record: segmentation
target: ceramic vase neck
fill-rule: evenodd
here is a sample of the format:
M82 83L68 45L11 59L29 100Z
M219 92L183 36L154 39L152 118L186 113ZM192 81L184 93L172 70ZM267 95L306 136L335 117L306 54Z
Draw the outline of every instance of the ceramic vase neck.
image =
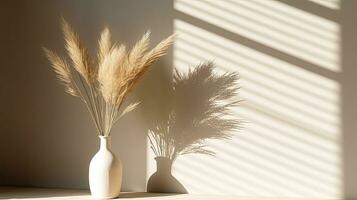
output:
M157 166L157 171L158 173L171 174L172 166L172 160L168 158L164 157L157 157L155 158Z
M99 136L100 140L100 150L107 150L105 149L109 150L111 147L111 140L109 136Z

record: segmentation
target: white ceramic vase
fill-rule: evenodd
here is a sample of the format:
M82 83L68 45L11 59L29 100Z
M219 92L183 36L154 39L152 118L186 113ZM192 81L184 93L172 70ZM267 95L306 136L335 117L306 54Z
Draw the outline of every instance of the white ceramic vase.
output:
M111 144L110 137L99 136L100 140L100 146L99 151L95 154L90 163L89 168L89 181L90 189L92 197L100 199L106 199L115 198L119 196L121 187L122 177L122 166L121 162L114 154L111 150Z

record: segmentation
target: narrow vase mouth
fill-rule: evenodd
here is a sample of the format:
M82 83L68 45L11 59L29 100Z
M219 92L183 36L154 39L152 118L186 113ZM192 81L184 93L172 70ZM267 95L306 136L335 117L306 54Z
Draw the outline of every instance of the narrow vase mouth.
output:
M109 136L107 136L99 135L97 136L101 139L106 139L111 137Z
M171 162L172 160L170 158L162 156L159 156L154 158L156 161L167 161Z

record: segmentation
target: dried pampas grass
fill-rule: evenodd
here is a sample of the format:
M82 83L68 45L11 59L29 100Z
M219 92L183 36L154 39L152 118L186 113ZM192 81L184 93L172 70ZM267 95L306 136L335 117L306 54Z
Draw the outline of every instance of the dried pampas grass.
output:
M136 108L139 103L133 103L122 109L122 104L129 93L153 64L162 56L166 53L167 49L171 46L174 40L173 35L164 40L151 50L148 50L149 46L150 31L146 32L140 40L135 44L131 50L128 50L125 45L112 42L111 32L108 27L104 28L99 39L97 58L92 60L87 50L82 43L80 39L68 22L62 19L62 26L65 42L65 47L71 62L67 61L48 49L44 49L45 53L53 68L59 80L66 87L66 92L73 96L79 97L86 105L95 123L99 135L108 136L114 123L122 116Z

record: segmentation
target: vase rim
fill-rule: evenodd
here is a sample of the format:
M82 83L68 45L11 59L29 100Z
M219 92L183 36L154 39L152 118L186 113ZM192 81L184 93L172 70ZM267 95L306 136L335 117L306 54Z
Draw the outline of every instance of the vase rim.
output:
M106 138L110 138L110 136L108 136L98 135L99 138L104 138L105 139Z
M157 160L159 159L163 159L172 160L168 157L162 156L157 156L153 159Z

